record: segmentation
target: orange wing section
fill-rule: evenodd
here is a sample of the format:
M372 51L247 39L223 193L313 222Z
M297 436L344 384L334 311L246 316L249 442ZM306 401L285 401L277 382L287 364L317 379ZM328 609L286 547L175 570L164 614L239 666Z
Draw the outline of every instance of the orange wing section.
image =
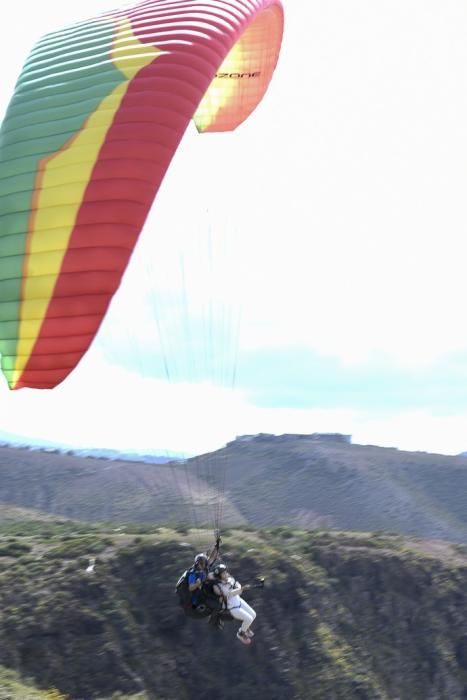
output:
M193 118L199 132L231 131L247 119L261 101L268 87L278 60L283 31L283 16L282 7L278 4L273 4L260 12L245 30L228 54L219 68L214 79L199 106Z

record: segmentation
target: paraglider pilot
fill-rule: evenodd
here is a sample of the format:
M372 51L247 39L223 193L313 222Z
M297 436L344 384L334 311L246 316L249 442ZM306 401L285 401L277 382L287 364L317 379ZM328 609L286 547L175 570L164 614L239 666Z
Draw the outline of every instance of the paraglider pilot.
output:
M207 578L208 570L208 558L205 554L201 553L196 555L193 566L190 571L188 578L188 588L192 595L191 598L193 607L197 606L200 600L200 592Z
M200 601L200 593L203 586L208 577L208 571L210 566L215 562L219 555L220 537L218 536L214 547L210 552L197 554L195 558L193 567L190 569L188 577L188 588L191 594L192 605L195 609Z

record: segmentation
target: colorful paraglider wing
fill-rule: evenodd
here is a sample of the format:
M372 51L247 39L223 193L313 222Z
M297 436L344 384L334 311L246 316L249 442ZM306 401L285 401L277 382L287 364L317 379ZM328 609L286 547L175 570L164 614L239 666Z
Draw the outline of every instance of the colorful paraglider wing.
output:
M11 388L29 387L52 388L61 382L77 364L92 342L119 283L146 217L169 164L191 118L200 131L229 130L241 123L262 99L277 61L283 29L281 0L206 0L201 4L194 0L169 3L164 0L148 0L129 10L113 12L44 37L33 50L22 71L0 132L0 348L2 369Z

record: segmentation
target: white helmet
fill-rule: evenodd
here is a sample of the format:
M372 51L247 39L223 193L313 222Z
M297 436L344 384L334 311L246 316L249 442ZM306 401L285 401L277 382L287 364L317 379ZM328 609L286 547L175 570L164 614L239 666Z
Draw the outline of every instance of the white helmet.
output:
M209 565L208 564L208 558L204 553L200 553L196 555L194 561L195 566L197 566L200 562L204 562L205 566Z
M218 578L220 578L224 572L227 572L227 567L223 564L218 564L214 569L213 574Z

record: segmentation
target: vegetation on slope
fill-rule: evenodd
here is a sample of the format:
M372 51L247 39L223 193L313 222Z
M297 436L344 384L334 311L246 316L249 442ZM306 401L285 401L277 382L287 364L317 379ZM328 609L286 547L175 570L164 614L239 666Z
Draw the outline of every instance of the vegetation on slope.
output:
M65 696L55 689L50 689L45 691L41 691L36 689L30 685L22 682L14 671L0 667L0 700L66 700Z
M0 663L48 694L55 692L74 700L95 700L121 697L142 700L190 700L196 687L196 698L276 700L351 700L355 699L406 700L463 700L467 695L467 557L464 546L387 535L294 530L283 528L256 532L232 531L224 536L225 559L241 581L265 574L268 583L263 591L252 591L248 598L258 614L254 644L247 649L235 639L236 623L227 623L223 633L184 617L174 598L174 585L181 571L189 565L193 556L209 540L205 532L138 526L89 526L64 521L57 522L0 523ZM96 557L95 574L85 573L90 557Z

